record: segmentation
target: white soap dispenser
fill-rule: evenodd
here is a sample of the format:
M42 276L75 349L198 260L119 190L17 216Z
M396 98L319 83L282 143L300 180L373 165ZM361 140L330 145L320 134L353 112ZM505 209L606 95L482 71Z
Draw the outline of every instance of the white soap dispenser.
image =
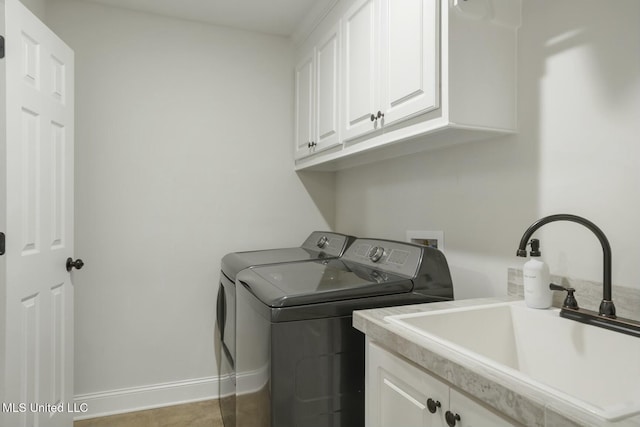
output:
M539 250L539 239L533 239L530 241L531 249L530 253L531 259L525 263L523 268L524 286L524 296L525 302L528 307L540 309L545 309L551 306L553 294L549 287L550 279L549 268L540 258L541 254Z

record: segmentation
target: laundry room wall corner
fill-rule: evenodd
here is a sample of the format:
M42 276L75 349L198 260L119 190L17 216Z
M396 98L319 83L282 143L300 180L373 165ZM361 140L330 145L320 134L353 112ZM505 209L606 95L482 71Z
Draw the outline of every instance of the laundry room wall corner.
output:
M47 0L20 0L27 8L43 22L46 24L46 6Z
M335 230L336 222L336 207L335 186L336 184L335 173L331 172L319 172L297 171L298 178L299 178L312 200L331 230Z

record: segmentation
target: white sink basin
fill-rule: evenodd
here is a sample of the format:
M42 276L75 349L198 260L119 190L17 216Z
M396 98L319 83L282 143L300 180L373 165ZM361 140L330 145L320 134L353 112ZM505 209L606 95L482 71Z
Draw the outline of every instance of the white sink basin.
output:
M506 377L522 381L541 390L552 398L607 420L614 421L640 413L640 339L558 317L558 309L540 310L527 308L522 301L386 317L386 320L408 329L464 358L468 358Z

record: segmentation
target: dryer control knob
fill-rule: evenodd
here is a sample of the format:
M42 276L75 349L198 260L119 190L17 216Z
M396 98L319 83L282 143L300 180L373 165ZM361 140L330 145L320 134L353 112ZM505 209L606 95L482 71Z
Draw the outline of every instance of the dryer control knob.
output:
M328 239L326 236L322 236L317 242L317 247L322 248L324 248L326 245L328 241Z
M383 247L375 246L377 247L374 247L370 250L368 255L371 261L374 262L378 262L383 256L385 252Z

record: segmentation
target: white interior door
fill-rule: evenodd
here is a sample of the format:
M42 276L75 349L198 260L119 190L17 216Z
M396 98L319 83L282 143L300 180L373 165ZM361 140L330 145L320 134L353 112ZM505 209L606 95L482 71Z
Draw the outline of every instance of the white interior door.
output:
M73 51L17 0L0 0L4 10L3 33L6 40L6 56L0 62L5 74L1 84L5 87L2 102L6 119L6 134L1 135L5 165L2 169L6 183L5 203L1 204L6 221L6 250L1 287L5 294L3 314L3 380L0 386L4 403L1 426L22 426L71 427L73 415L73 368L73 286L65 266L67 258L73 256L74 60Z

